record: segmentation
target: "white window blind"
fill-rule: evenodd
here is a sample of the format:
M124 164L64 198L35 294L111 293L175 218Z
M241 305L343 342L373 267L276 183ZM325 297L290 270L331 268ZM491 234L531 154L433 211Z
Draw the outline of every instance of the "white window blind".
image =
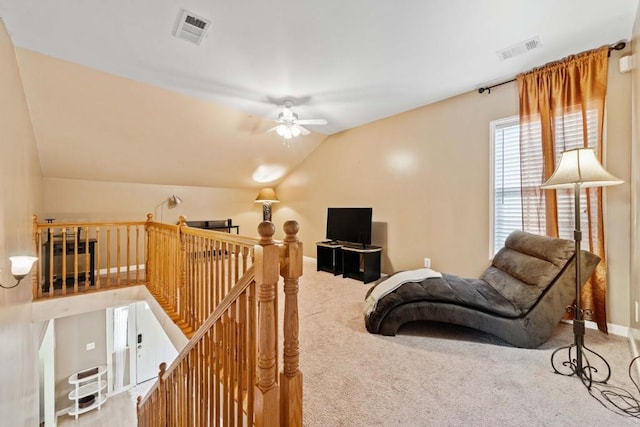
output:
M502 247L506 238L511 231L522 228L522 212L519 137L519 122L517 117L492 125L494 146L493 153L493 220L493 246L491 257Z
M527 127L521 145L520 136L520 126L518 117L491 122L492 142L492 216L491 257L504 245L505 238L513 231L521 229L542 235L546 235L544 190L539 189L543 179L543 165L540 122L534 120ZM572 111L560 116L555 120L556 165L562 151L583 147L582 111ZM572 240L574 227L573 190L556 190L559 237ZM599 142L597 138L597 110L586 110L588 146L597 149ZM597 225L597 200L594 189L589 189L593 194L590 198L591 206L587 206L588 199L585 190L581 191L580 199L582 212L591 211L593 232ZM583 232L583 243L585 249L589 248L588 216L583 214L581 218L581 228Z

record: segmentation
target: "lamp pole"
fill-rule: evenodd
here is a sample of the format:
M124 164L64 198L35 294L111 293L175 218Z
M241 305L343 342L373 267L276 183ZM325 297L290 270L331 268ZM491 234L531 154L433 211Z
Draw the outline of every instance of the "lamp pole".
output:
M581 183L576 181L573 185L574 199L574 213L575 281L575 304L568 306L566 311L573 312L573 323L574 343L557 349L551 354L551 364L555 373L567 376L577 375L586 387L590 389L593 383L606 383L611 375L611 368L607 361L599 354L584 345L585 328L584 311L581 306L581 243L582 237L580 207L580 195ZM603 372L599 371L594 365L590 363L585 350L601 361L600 365L604 366ZM561 366L569 369L569 371L562 372L559 368L558 354L564 350L568 351L568 358L561 362ZM604 377L603 379L594 379L593 373L598 373ZM571 357L575 346L575 358Z
M573 189L574 195L574 241L575 253L574 257L575 267L575 303L567 307L567 311L573 313L573 323L574 343L557 349L551 354L551 364L555 373L568 376L577 375L586 387L590 389L594 382L601 383L606 383L611 375L611 368L607 361L600 355L584 345L585 327L584 314L592 312L588 309L582 309L581 292L581 243L582 237L580 212L580 188L601 187L615 185L623 182L609 173L604 169L596 157L593 149L586 147L563 151L557 167L549 179L542 185L542 189ZM567 358L562 361L561 354L563 350L567 350ZM594 374L598 374L599 379L594 379ZM597 366L592 362L597 362Z

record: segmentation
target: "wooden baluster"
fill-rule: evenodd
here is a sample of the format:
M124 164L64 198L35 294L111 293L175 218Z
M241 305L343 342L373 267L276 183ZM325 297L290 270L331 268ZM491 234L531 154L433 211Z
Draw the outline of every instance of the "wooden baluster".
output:
M284 240L285 254L286 259L281 263L281 274L284 279L284 292L285 296L283 330L284 328L283 359L283 371L280 376L281 426L302 426L302 374L299 368L299 344L298 337L299 329L298 306L298 290L299 279L302 275L303 265L303 248L297 237L299 226L296 221L288 221L283 225L286 236Z
M116 225L116 286L120 286L121 282L121 272L120 274L121 266L121 227Z
M127 260L127 274L125 278L125 282L127 285L131 283L131 226L127 224L127 254L126 252Z
M107 273L106 286L109 287L111 286L110 261L111 263L111 227L107 226L106 233L106 244L107 248L106 253L106 267Z
M135 265L136 269L135 276L135 284L139 284L140 282L139 272L140 270L139 265L140 267L140 227L136 225L135 232L136 233L135 240Z
M79 286L79 273L78 254L79 256L78 247L78 230L77 226L72 228L73 236L72 234L73 248L73 270L74 290L74 294L77 294L79 291L78 284ZM62 275L65 277L67 276Z
M221 292L222 287L221 266L221 258L220 254L222 249L220 243L217 239L215 242L215 281L214 286L215 298L215 302L214 307L218 305L222 299Z
M204 247L203 243L204 239L201 235L197 239L197 247L195 255L197 259L196 282L195 280L194 285L197 289L198 301L197 307L198 311L198 315L197 330L206 319L208 315L204 304L205 302L204 294L205 290L204 285L204 277L203 273L204 269Z
M278 276L279 249L274 243L272 237L275 231L274 224L266 221L259 224L258 231L261 237L259 245L255 247L255 270L258 304L258 353L257 382L255 394L255 414L257 427L269 427L279 425L280 421L279 389L276 382L277 368L276 362L277 346L277 332L275 328L277 312L276 301L276 287Z
M243 247L242 254L242 274L244 274L248 268L248 260L249 248L247 247Z
M42 297L42 289L40 285L41 275L42 271L40 266L42 258L40 235L38 228L37 219L37 215L32 215L32 239L34 248L34 252L38 258L36 269L36 274L32 274L32 300L36 300Z
M158 404L159 413L154 415L158 417L159 425L162 426L167 426L167 411L168 407L167 390L166 391L167 385L164 376L167 366L165 362L162 362L159 367L158 382L158 398L159 406Z
M157 278L155 275L153 261L150 257L150 254L152 254L151 248L152 243L151 233L149 229L150 225L153 220L153 215L148 212L144 230L145 234L146 245L145 254L145 279L147 286L151 285L155 285Z
M145 427L149 424L146 422L146 417L140 415L144 412L141 410L140 403L141 405L142 396L139 395L136 400L136 404L137 420L138 427ZM145 421L144 424L141 419L142 417Z
M90 279L90 264L89 241L89 233L90 229L89 226L84 227L85 231L84 239L84 243L85 253L84 251L85 267L84 269L85 273L85 285L84 289L85 291L89 290L91 284ZM95 274L95 272L92 273ZM94 278L95 280L95 275Z
M95 266L94 264L95 272L94 270L95 285L96 289L100 289L101 285L100 274L101 261L100 252L101 245L100 232L100 226L96 226L95 231L96 240L95 245Z
M66 281L67 269L66 234L66 228L61 228L61 235L62 253L61 257L62 261L61 284L62 295L66 295Z
M186 222L187 220L185 216L180 216L179 219L177 241L178 241L179 249L176 253L175 260L177 268L177 277L176 290L174 296L176 302L173 303L177 313L178 312L182 313L181 319L191 325L193 331L197 330L191 324L187 306L188 297L187 284L187 272L186 267L188 259L186 243L185 241L187 237L183 232L183 228L187 226ZM176 305L178 300L180 302L180 306Z

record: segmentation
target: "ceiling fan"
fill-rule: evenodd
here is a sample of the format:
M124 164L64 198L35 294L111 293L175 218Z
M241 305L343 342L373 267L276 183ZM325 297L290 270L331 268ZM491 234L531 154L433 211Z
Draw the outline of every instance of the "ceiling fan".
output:
M292 100L284 100L280 111L277 120L274 120L278 125L268 130L267 132L276 131L278 134L286 139L290 139L301 135L305 136L310 134L310 131L301 125L325 125L329 122L325 119L298 119L298 115L292 110L294 104Z

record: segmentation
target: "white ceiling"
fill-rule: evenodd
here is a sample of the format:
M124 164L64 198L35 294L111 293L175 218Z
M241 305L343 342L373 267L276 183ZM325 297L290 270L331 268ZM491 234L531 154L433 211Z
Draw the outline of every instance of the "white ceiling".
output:
M308 127L314 131L331 134L510 78L515 74L574 53L630 38L639 0L483 0L347 0L139 0L117 1L91 0L0 0L0 14L16 46L202 99L258 117L276 118L278 101L289 96L297 100L299 118L326 118L328 126ZM172 33L181 8L213 21L208 35L199 46L173 37ZM539 35L543 47L503 62L495 52ZM292 158L285 167L290 168L303 158Z

